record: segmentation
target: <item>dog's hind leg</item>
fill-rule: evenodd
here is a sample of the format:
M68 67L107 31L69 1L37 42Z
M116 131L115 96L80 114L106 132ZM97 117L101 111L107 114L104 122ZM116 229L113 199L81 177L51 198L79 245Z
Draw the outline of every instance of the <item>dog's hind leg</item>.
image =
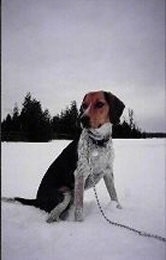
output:
M68 206L72 198L71 192L65 192L64 194L64 198L62 202L57 205L49 214L48 218L47 219L47 223L51 223L55 221L59 221L59 218L60 216L65 210Z

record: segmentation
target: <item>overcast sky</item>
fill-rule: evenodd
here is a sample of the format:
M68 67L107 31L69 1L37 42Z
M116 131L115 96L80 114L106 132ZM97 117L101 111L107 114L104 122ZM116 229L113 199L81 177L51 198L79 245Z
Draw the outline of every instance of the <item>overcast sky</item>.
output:
M126 112L129 107L133 109L138 126L147 131L166 131L165 110L165 71L164 50L165 46L164 33L165 29L164 12L164 0L2 0L2 118L11 112L16 102L20 109L25 96L29 92L40 101L44 109L48 108L53 117L74 100L79 105L84 94L89 91L101 89L112 92L120 98L126 105Z

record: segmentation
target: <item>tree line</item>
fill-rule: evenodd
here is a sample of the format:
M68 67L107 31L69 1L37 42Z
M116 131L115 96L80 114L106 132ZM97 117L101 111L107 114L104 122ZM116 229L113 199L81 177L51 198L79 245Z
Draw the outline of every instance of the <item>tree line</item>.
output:
M61 113L51 117L48 109L44 110L43 111L41 103L37 99L32 97L31 93L28 93L25 97L20 112L17 105L14 106L12 114L8 114L1 124L1 136L2 141L16 141L39 142L46 142L55 139L72 139L79 134L81 130L79 125L77 121L78 119L79 111L77 107L76 101L72 101L70 105L66 107L66 109L61 111ZM145 133L142 133L140 129L137 126L134 120L134 113L132 109L128 109L128 120L124 119L122 123L118 125L113 126L113 138L140 138L145 137Z

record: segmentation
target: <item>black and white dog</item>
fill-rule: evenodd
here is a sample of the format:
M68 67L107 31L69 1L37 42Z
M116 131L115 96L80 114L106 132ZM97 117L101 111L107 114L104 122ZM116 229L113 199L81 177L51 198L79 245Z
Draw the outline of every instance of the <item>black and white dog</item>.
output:
M91 188L95 184L97 184L103 177L111 200L116 201L118 207L120 208L120 206L114 184L113 175L113 158L112 135L112 124L118 124L125 106L122 101L109 92L99 91L87 93L84 98L80 110L80 120L82 127L82 133L66 147L48 169L43 178L38 189L37 194L35 199L28 199L16 197L12 199L8 198L1 198L5 201L13 202L16 201L21 202L22 204L35 206L49 213L47 221L48 223L59 220L59 218L63 218L70 207L74 204L75 221L83 221L83 200L84 190Z

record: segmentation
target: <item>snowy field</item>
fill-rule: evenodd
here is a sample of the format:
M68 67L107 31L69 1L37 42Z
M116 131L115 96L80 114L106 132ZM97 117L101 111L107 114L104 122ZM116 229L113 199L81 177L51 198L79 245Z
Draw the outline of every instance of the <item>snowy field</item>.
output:
M76 223L71 220L49 224L45 222L47 215L44 211L32 207L15 204L2 203L2 260L74 260L162 260L166 259L166 243L161 242L152 238L146 238L121 228L113 226L106 222L101 215L97 207L94 195L93 190L85 192L84 212L85 218L84 222ZM165 206L165 158L166 144L165 139L148 139L146 140L114 140L115 155L114 168L115 182L120 201L123 209L119 210L111 203L104 185L102 181L97 185L97 189L103 209L106 214L111 220L131 226L148 232L157 234L162 236L166 236L165 215L166 217ZM39 184L43 175L50 164L61 151L69 142L61 140L48 143L2 143L2 196L23 196L29 198L34 198Z

